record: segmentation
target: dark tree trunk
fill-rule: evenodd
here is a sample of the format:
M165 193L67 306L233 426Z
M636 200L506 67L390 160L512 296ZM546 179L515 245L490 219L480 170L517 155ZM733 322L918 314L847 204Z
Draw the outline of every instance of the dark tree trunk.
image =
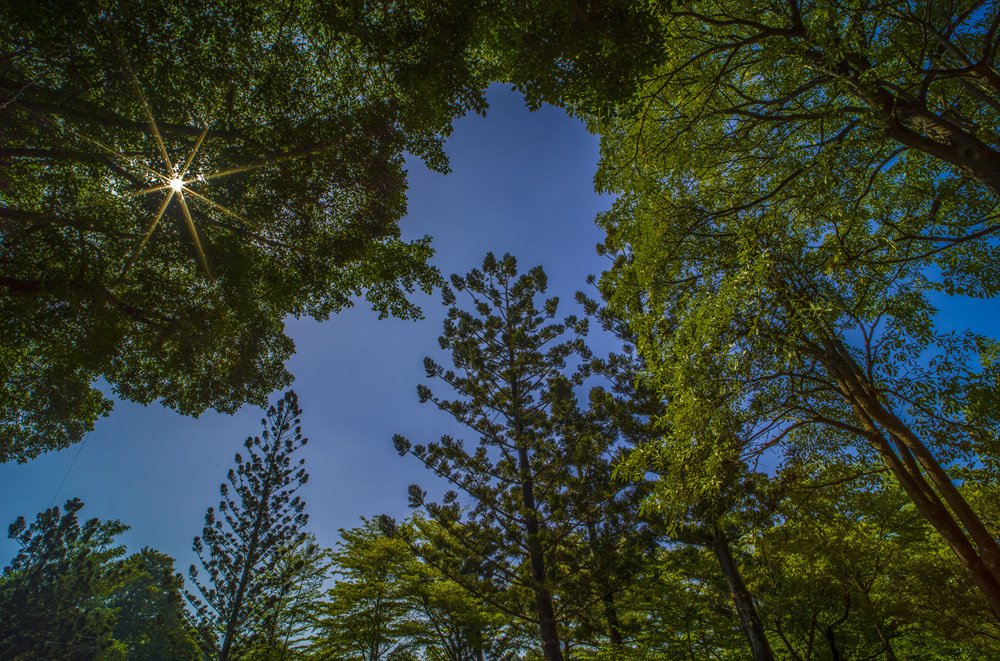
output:
M525 515L525 525L527 546L534 585L534 595L539 624L542 649L546 661L562 661L563 657L559 641L552 597L545 585L546 571L543 551L539 537L540 528L538 519L528 450L522 446L518 451L519 466L522 477L521 491Z
M270 467L268 471L266 481L255 515L254 525L252 531L237 590L225 629L222 645L219 654L219 661L228 661L237 632L238 628L245 616L243 611L245 594L252 573L257 563L257 559L260 555L259 547L263 524L273 486L272 482L275 458L280 446L281 437L274 439L270 457Z
M614 598L614 593L608 580L606 573L601 571L597 580L597 587L603 605L605 618L607 626L609 639L613 647L617 648L622 646L624 642L620 627L620 623ZM599 551L596 547L596 542L598 535L594 522L588 519L586 523L589 543L592 556L597 564L600 565Z
M742 629L750 645L754 661L774 661L774 655L766 636L752 597L743 580L732 554L728 538L720 527L716 525L712 531L711 546L718 561L736 607Z

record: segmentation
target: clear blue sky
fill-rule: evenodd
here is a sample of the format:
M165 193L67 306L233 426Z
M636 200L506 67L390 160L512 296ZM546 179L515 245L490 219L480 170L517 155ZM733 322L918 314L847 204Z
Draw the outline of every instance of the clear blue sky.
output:
M447 147L453 170L448 176L429 172L416 161L410 161L409 213L402 225L406 237L431 235L437 252L434 262L445 275L478 266L487 251L513 253L525 268L541 263L550 275L550 292L563 298L563 311L577 310L571 298L589 273L599 273L605 265L594 249L602 235L593 225L594 214L610 206L610 199L595 195L592 183L598 156L598 139L586 132L581 123L550 107L529 113L518 95L497 87L490 91L488 117L470 116L459 121ZM411 482L433 485L428 473L412 458L400 458L392 449L391 436L400 432L418 443L455 430L441 411L417 402L415 386L424 381L422 357L440 354L436 342L444 315L438 293L418 299L427 317L418 323L379 319L363 305L318 324L311 320L289 320L288 330L298 350L290 364L303 412L303 431L311 440L304 452L311 479L304 490L311 527L323 545L334 545L338 528L356 526L359 517L385 513L406 516L406 489ZM59 504L76 495L86 502L83 516L119 519L133 527L123 538L132 550L148 545L174 556L182 572L192 562L191 541L201 530L205 509L218 501L218 487L245 437L259 432L261 411L247 407L231 417L210 413L193 420L158 407L120 403L80 445L23 464L0 464L0 531L21 514L31 519L49 504L78 451L80 455L54 500ZM8 562L17 548L0 534L0 568Z

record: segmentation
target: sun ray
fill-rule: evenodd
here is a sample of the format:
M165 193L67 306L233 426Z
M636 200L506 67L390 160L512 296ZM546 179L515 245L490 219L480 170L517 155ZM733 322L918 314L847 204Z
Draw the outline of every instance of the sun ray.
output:
M179 192L178 197L180 204L188 229L196 248L199 259L209 279L214 281L214 278L209 267L206 256L189 209L186 203L184 192Z
M116 33L112 32L119 54L127 72L130 82L143 108L146 117L167 172L175 171L153 113L139 81L123 49Z
M198 137L192 150L178 174L178 178L182 179L187 172L191 165L207 134L210 126L206 125Z
M146 173L166 181L167 179L163 174L141 163L137 163L132 159L112 147L97 139L82 133L74 129L59 122L53 118L47 115L22 104L14 102L18 107L38 117L58 129L66 132L98 147L117 158L126 165L135 165Z
M231 216L253 229L258 231L261 229L261 225L232 210L217 202L189 188L185 188L184 192L191 195L221 212Z
M169 194L165 197L139 245L130 257L117 281L119 283L123 281L134 263L148 242L165 212L175 193L172 189Z
M32 222L66 217L69 213L105 206L124 199L131 199L170 189L170 185L158 185L135 191L131 191L103 201L85 204L75 205L56 211L35 214L13 219L26 222Z

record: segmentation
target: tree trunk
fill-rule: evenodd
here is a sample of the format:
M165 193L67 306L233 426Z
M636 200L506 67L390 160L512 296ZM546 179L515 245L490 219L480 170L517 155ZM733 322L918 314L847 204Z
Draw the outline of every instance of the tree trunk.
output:
M603 571L598 572L597 587L603 605L608 631L609 640L614 648L619 648L625 643L621 631L613 591L607 579L607 574ZM591 554L596 566L600 564L599 552L596 547L597 531L593 520L588 518L586 523L588 538Z
M272 487L275 457L279 449L282 438L280 434L273 441L273 446L270 455L270 464L266 480L255 515L255 519L237 591L227 623L218 659L222 661L228 661L236 634L237 628L241 622L243 614L243 602L250 577L259 556L259 548L261 529L268 505Z
M839 340L827 338L823 341L826 349L819 357L837 384L845 401L854 411L872 444L879 453L894 476L922 514L948 543L987 600L994 615L1000 620L1000 548L944 470L916 434L894 413L887 409L874 386L867 379L846 348Z
M523 446L518 449L519 468L522 478L521 490L525 516L526 541L534 586L534 596L539 623L542 649L545 661L562 661L563 657L559 641L553 604L551 595L544 584L546 576L545 562L539 536L540 527L538 520L528 450Z
M728 538L720 526L715 525L712 532L711 547L718 561L736 607L742 629L750 645L754 661L774 661L774 655L768 641L753 600L752 596L746 587L732 554Z

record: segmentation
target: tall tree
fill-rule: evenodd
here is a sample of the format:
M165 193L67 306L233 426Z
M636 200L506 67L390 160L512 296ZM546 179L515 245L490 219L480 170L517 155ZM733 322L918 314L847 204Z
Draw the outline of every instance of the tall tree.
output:
M248 456L236 453L236 467L228 471L227 482L220 485L221 499L218 510L208 508L203 535L194 539L194 548L207 575L203 581L193 564L189 576L200 594L186 593L194 612L194 621L204 653L221 661L241 657L280 622L288 588L284 580L277 580L272 570L305 541L306 533L302 530L309 516L304 512L305 503L297 493L308 478L302 458L294 462L294 455L307 441L301 434L298 401L294 391L289 391L270 408L261 423L266 428L260 436L248 437L244 443Z
M571 590L570 584L580 571L593 566L594 559L581 542L586 531L586 515L593 506L572 507L585 504L571 486L586 486L578 471L581 465L589 466L595 457L581 453L592 449L594 438L577 437L571 423L560 428L554 421L555 413L576 414L571 403L573 388L582 384L587 370L570 370L569 362L590 357L583 340L588 320L569 316L556 323L558 299L537 300L546 290L547 278L539 266L519 276L515 259L508 254L499 259L488 253L481 268L453 277L443 299L449 310L440 344L448 352L455 369L446 369L429 358L424 360L428 376L442 380L458 397L452 400L436 397L427 385L417 388L421 401L430 401L479 436L475 450L467 450L461 441L444 435L439 443L414 444L398 434L394 440L398 453L414 455L433 472L451 482L471 499L471 508L463 514L456 492L447 493L443 504L428 502L418 485L411 486L411 506L424 506L446 533L441 541L465 548L499 584L515 586L529 594L534 607L526 612L509 603L508 610L536 622L545 659L563 659L559 627L570 622L574 613L589 608L598 590ZM459 293L469 300L469 308L459 305ZM607 443L600 443L598 452L607 448Z
M648 538L637 521L638 489L611 479L611 466L626 441L612 396L605 388L591 387L587 401L580 396L581 387L594 384L592 357L584 342L588 321L571 316L554 323L559 300L536 301L546 290L546 275L538 267L518 276L516 261L507 254L499 260L491 254L467 276L454 276L444 298L449 311L440 345L449 352L454 369L443 368L429 358L424 361L428 376L442 380L457 396L454 400L436 396L426 385L417 389L422 400L431 401L480 437L475 451L466 450L462 442L445 435L438 444L414 445L400 435L395 440L399 454L411 453L470 497L470 508L464 512L457 494L446 494L444 504L427 503L420 487L411 486L411 505L424 506L439 525L440 543L473 556L500 591L509 613L537 622L546 655L556 655L560 637L565 652L573 645L594 646L607 642L620 647L625 639L613 600L635 570ZM536 605L527 611L509 599L518 592L527 593ZM467 307L459 304L459 293L469 300ZM483 583L469 586L481 591Z
M316 609L322 598L325 584L329 576L331 565L329 550L317 545L314 534L310 533L299 540L294 540L291 546L276 553L275 562L260 579L276 586L275 618L265 620L258 631L248 656L276 661L301 658L308 655L308 651L317 634Z
M115 611L111 604L112 573L114 565L124 553L124 547L115 544L116 537L129 528L118 521L104 521L94 518L81 523L77 515L83 507L82 500L75 498L67 501L63 510L55 506L40 513L30 525L21 516L10 526L8 536L22 547L0 578L0 657L8 659L103 659L118 648L112 634L115 621Z
M409 547L401 538L385 535L375 521L363 519L360 527L341 531L341 540L331 555L336 582L327 594L327 599L319 605L320 629L317 646L320 653L331 658L362 659L366 661L381 661L406 650L410 645L409 608L404 596L404 576L414 561Z
M936 286L927 278L926 263L893 260L891 244L881 250L882 261L841 262L839 247L816 243L809 213L787 215L784 209L741 214L711 221L696 211L697 195L682 193L666 202L652 191L664 189L654 183L645 193L629 194L606 219L620 259L604 282L631 321L644 329L645 353L656 384L666 399L670 431L680 442L699 437L706 426L726 426L721 412L733 407L746 411L755 422L747 437L760 449L810 441L818 453L866 446L881 458L921 512L953 549L1000 618L1000 551L994 535L955 485L956 471L976 458L996 455L989 442L997 423L982 397L996 387L989 337L938 331L928 293ZM853 211L860 220L888 201L876 201Z

